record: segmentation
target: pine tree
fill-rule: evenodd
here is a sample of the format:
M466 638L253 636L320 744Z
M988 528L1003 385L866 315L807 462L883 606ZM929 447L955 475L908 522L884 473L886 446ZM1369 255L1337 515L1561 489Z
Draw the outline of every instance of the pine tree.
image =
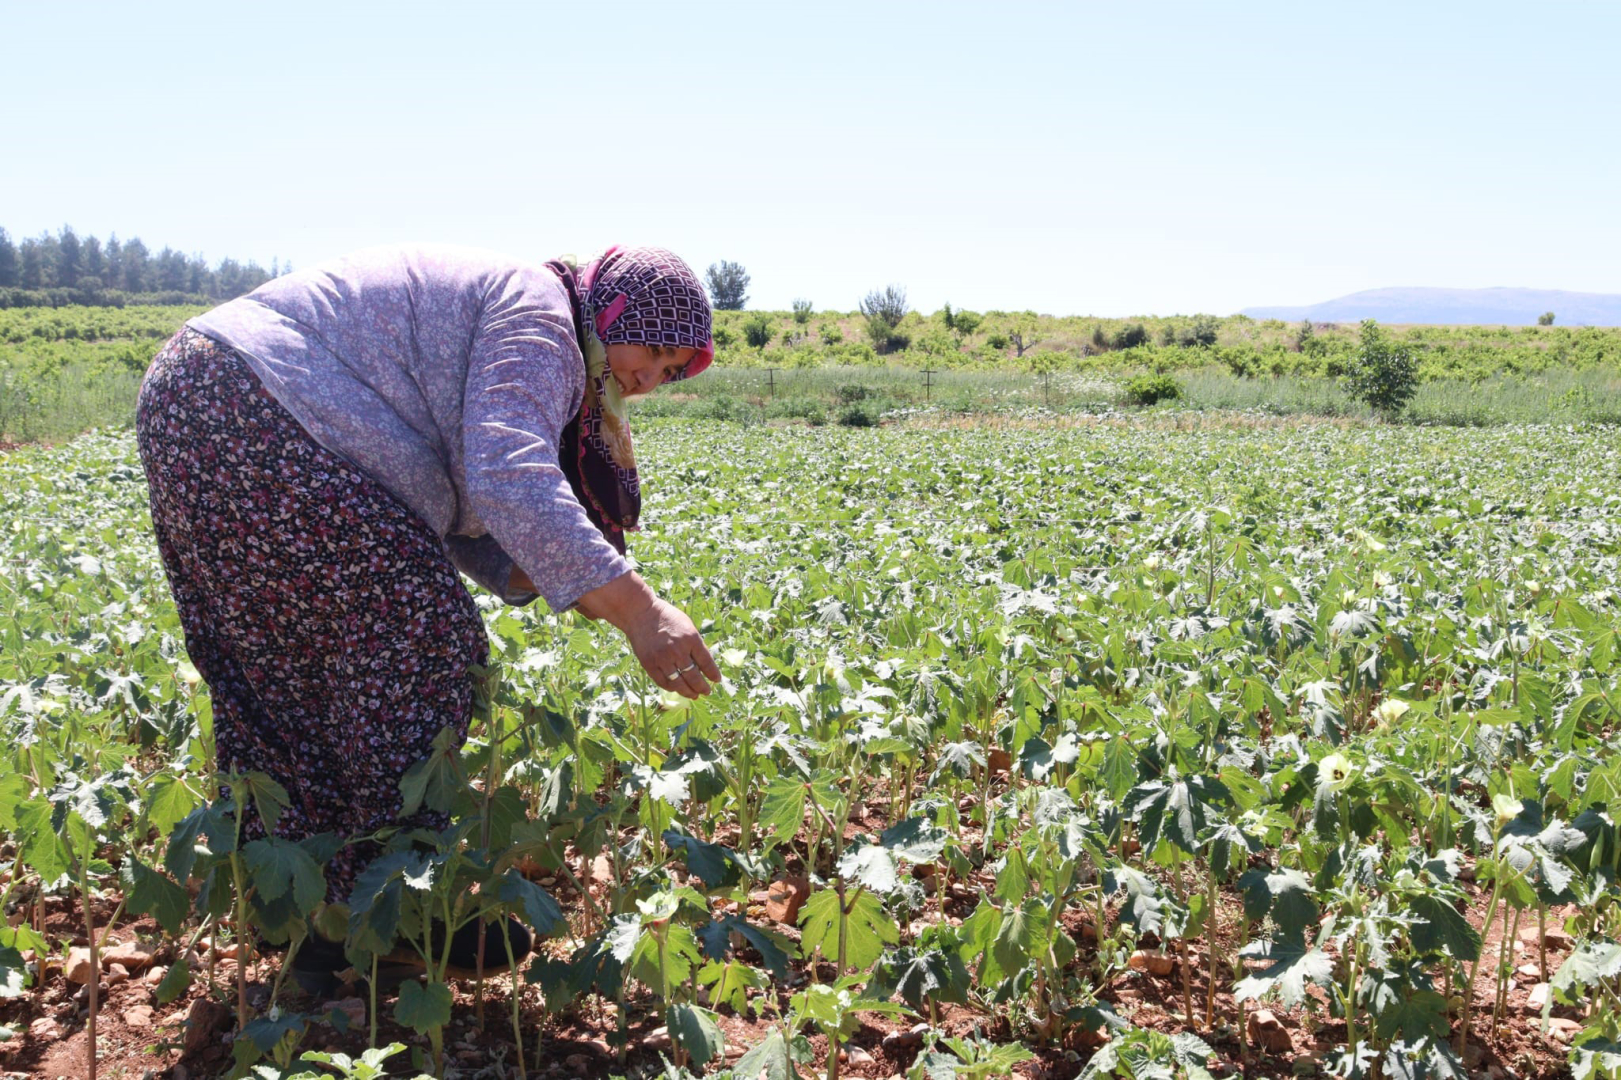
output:
M82 246L76 234L70 226L64 225L59 235L56 275L57 284L64 287L72 288L77 286L82 273Z
M15 287L18 283L19 268L18 263L18 252L8 233L4 228L0 228L0 287Z

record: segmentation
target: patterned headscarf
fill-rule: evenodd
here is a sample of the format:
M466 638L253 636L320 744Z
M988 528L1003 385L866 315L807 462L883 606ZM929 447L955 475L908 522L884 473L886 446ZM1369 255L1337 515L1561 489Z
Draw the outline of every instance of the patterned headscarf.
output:
M625 532L635 530L640 509L639 482L626 405L606 361L606 345L622 343L699 351L671 380L699 375L713 360L710 305L700 282L687 264L668 250L649 247L623 248L615 246L579 270L567 259L547 263L569 292L577 337L586 363L587 380L580 413L563 429L559 463L590 519L620 552L626 551Z

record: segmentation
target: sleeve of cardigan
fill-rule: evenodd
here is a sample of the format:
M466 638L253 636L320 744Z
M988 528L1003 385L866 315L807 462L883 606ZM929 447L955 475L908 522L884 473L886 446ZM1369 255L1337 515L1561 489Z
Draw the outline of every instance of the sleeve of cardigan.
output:
M553 610L570 609L582 595L629 572L629 564L590 522L559 465L559 436L578 405L585 375L571 321L530 298L524 290L510 287L489 297L472 342L463 406L464 453L467 497L496 545L524 571Z
M525 591L509 589L508 585L515 562L490 535L475 538L451 534L445 538L446 551L452 562L461 572L505 602L514 606L524 606L533 601L537 594Z

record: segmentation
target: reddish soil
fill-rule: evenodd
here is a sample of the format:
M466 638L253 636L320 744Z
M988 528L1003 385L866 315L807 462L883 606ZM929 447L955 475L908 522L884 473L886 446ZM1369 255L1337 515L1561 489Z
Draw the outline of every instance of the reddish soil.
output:
M1204 1024L1210 971L1204 940L1187 948L1188 978L1184 984L1181 953L1174 942L1164 950L1173 962L1142 960L1148 971L1123 969L1098 988L1098 996L1135 1024L1169 1033L1192 1030L1216 1050L1209 1064L1214 1075L1277 1078L1327 1074L1319 1064L1345 1041L1345 1024L1328 1017L1327 998L1313 988L1317 1008L1289 1010L1270 1004L1290 1047L1263 1054L1240 1038L1255 1002L1241 1010L1230 994L1230 958L1240 945L1241 899L1230 892L1218 904L1219 967L1213 1026ZM201 970L187 994L165 1005L154 1001L155 980L142 971L104 989L97 1020L102 1076L197 1080L227 1073L236 1006L235 963L217 956L212 989ZM602 1078L654 1065L670 1045L658 1026L656 1004L638 988L626 1001L631 1019L625 1062L612 1049L618 1021L615 1004L591 996L557 1017L543 1014L539 990L519 985L523 1059L531 1076ZM1485 949L1475 992L1466 1062L1476 1080L1520 1080L1567 1075L1568 1031L1542 1035L1540 1013L1527 1007L1536 973L1514 974L1504 1023L1491 1025L1496 962L1504 928L1500 919L1484 930ZM0 1045L0 1077L74 1078L86 1075L85 1004L63 974L60 952L42 980L18 998L0 1001L0 1021L16 1033ZM453 1023L445 1035L448 1075L474 1080L518 1077L507 976L492 976L484 987L484 1030L477 1029L475 986L459 982ZM919 1048L911 1033L919 1018L868 1017L845 1052L844 1076L886 1080L909 1069ZM789 978L756 1003L765 1016L739 1016L721 1009L729 1061L765 1037L788 1006L788 997L812 979L832 980L832 965L798 963ZM960 881L940 872L923 876L932 898L923 914L903 931L903 944L930 922L964 919L996 882L987 870ZM1037 1057L1017 1069L1028 1080L1069 1080L1079 1074L1095 1042L1077 1030L1068 1046L1031 1046ZM1007 1017L948 1005L941 1010L941 1027L952 1034L980 1033L1002 1041L1016 1038ZM178 949L150 919L120 919L111 940L147 944L154 950L153 967L168 967ZM47 900L46 937L54 943L85 944L82 916L60 898ZM359 1053L367 1044L364 1021L343 1033L321 1022L309 1028L303 1047ZM1064 924L1079 947L1074 967L1089 982L1097 944L1087 915L1070 910ZM745 911L754 922L769 923L784 910L789 886L762 887L750 894ZM281 957L272 953L249 964L249 1003L256 1010L266 1004ZM379 1044L398 1041L426 1055L426 1039L392 1023L393 991L380 996ZM580 928L588 908L566 877L551 878L537 867L533 869ZM1535 915L1529 914L1511 944L1512 968L1537 962ZM847 835L878 831L888 821L888 806L876 797L858 809ZM1562 928L1573 909L1550 911L1549 967L1556 970L1571 946ZM289 980L280 997L284 1009L318 1011L324 1003L307 1000ZM1481 929L1489 894L1469 885L1468 918ZM98 929L113 915L115 899L105 896L94 905ZM395 1075L415 1075L408 1054L391 1059ZM803 874L803 846L789 860L787 877ZM825 1069L827 1040L816 1035L817 1070ZM1554 1020L1577 1021L1577 1011L1556 1006ZM1157 957L1160 943L1149 936L1137 947ZM797 940L798 927L781 923L774 928ZM575 874L589 882L590 868L576 861ZM566 955L568 943L551 941L544 946ZM1193 1022L1185 1015L1185 989L1193 1002ZM348 1003L364 1019L365 1001Z

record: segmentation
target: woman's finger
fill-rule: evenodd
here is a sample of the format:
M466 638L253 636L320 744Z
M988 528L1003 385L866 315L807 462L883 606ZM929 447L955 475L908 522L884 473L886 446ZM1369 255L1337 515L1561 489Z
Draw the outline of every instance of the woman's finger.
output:
M679 691L692 698L707 695L710 691L710 686L697 666L693 665L684 669L681 673L683 678L683 687Z
M676 693L693 700L709 691L701 678L695 684L689 677L697 673L697 668L684 670L686 664L691 664L690 660L683 661L667 656L643 664L644 668L657 686L666 691Z
M713 682L718 683L722 680L722 674L702 639L698 636L691 651L691 662L695 662L700 670Z

